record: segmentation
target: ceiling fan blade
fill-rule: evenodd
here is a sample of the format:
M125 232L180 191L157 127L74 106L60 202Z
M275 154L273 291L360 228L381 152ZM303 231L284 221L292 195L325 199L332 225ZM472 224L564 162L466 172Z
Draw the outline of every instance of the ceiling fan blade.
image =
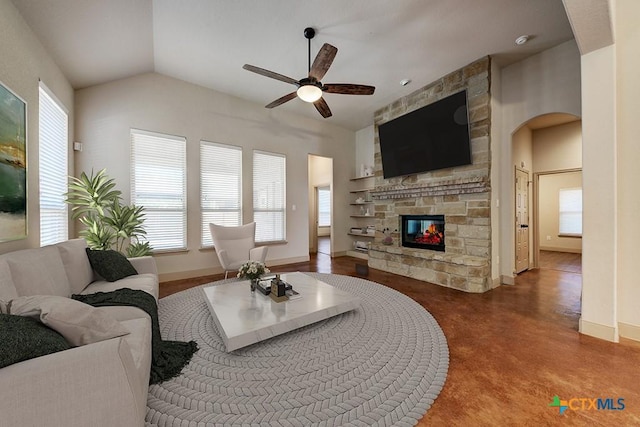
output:
M299 82L298 81L286 76L258 67L247 64L243 65L243 69L268 77L298 86Z
M314 105L319 113L325 118L331 117L332 113L330 109L325 100L321 97L318 101L314 102Z
M272 108L276 107L293 99L297 97L297 93L296 92L292 92L292 93L287 94L265 106L265 108Z
M323 91L330 93L340 94L357 95L371 95L375 92L375 87L371 86L355 84L327 84L323 86Z
M325 43L320 50L317 55L310 69L309 73L309 77L314 78L319 81L323 78L326 73L331 65L337 53L338 49L330 44Z

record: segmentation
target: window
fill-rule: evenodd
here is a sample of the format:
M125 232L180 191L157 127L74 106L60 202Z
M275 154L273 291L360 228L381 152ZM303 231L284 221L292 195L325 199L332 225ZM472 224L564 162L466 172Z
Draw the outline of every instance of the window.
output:
M49 92L44 85L40 83L39 94L39 160L40 242L41 246L57 243L68 239L68 206L65 202L68 182L68 117L67 113Z
M242 151L240 147L201 141L200 146L200 176L202 243L203 247L213 245L208 223L213 223L225 226L237 226L242 224L242 211L241 207L242 193Z
M582 188L567 188L559 190L559 234L566 236L582 236Z
M186 138L131 129L131 203L145 207L145 221L143 225L147 235L143 240L147 240L155 251L164 250L186 249Z
M331 225L331 202L330 197L331 193L329 187L318 187L318 226L322 227L326 227Z
M284 155L270 153L258 151L254 151L253 156L253 214L256 225L256 242L285 241L285 210L286 202L285 197L286 191L285 174L286 159Z

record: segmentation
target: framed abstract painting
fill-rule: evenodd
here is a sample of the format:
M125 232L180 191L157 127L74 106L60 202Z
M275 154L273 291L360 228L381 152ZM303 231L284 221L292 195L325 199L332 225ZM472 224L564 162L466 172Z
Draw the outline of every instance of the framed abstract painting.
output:
M26 238L27 234L27 173L26 150L26 103L0 82L0 242Z

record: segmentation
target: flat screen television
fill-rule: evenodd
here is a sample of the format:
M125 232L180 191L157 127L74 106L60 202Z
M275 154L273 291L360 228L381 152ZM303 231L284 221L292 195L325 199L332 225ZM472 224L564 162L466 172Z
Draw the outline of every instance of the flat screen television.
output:
M461 92L454 94L383 124L378 129L384 179L470 164L472 164L466 90Z

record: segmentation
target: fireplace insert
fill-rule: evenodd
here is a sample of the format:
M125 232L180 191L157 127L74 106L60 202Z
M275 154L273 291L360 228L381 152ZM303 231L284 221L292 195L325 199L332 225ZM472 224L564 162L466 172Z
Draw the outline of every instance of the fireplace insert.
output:
M444 215L403 215L401 218L401 226L402 246L406 247L426 249L440 251L445 251L445 220Z

